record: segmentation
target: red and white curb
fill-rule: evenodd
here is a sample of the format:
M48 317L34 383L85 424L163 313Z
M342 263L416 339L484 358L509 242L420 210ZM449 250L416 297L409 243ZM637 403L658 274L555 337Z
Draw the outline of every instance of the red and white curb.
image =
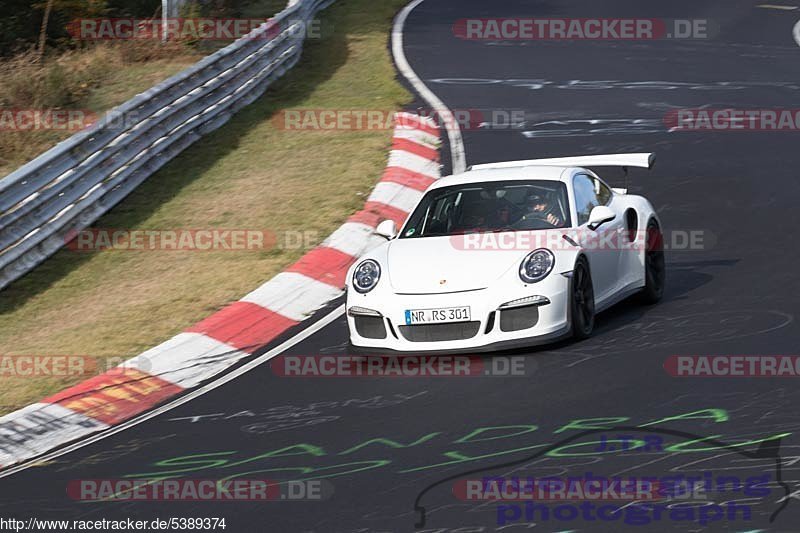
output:
M346 272L355 259L383 241L372 232L379 222L388 218L402 224L427 187L439 177L439 129L433 120L406 113L396 113L393 143L386 170L367 200L363 209L352 216L319 246L260 287L185 331L113 369L10 414L0 417L0 469L35 457L54 448L121 423L217 375L273 340L343 293Z

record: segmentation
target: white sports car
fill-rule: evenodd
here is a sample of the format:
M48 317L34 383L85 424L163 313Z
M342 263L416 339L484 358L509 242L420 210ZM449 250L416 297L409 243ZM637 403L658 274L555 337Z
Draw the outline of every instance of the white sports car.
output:
M478 165L461 174L444 177L429 187L398 233L393 221L383 221L375 230L388 241L369 252L351 267L347 275L347 318L352 346L402 351L487 350L546 342L571 335L586 339L594 329L594 314L637 292L645 302L656 303L663 294L665 271L661 222L647 199L611 187L587 167L614 166L652 168L654 154L642 153L557 158Z

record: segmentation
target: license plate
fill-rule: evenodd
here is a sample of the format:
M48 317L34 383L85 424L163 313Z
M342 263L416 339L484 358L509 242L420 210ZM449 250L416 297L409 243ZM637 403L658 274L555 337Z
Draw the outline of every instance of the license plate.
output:
M405 310L405 319L406 325L440 323L470 321L470 307L463 307L442 308Z

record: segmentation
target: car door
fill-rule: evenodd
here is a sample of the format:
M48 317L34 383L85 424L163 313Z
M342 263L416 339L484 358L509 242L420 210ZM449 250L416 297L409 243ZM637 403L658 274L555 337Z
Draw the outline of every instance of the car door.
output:
M573 176L573 190L577 220L581 242L581 246L585 249L589 260L595 291L595 301L599 303L611 296L619 284L619 274L620 252L617 245L619 233L624 228L624 223L619 215L613 220L604 224L595 230L588 229L588 221L592 209L599 205L608 205L613 209L609 204L613 202L613 194L600 180L587 174L580 173Z
M638 261L638 254L630 241L628 224L625 218L625 207L623 197L614 194L611 189L601 180L594 177L595 187L600 204L608 206L616 213L617 218L606 226L615 230L615 234L608 234L611 238L606 246L610 248L617 257L617 273L614 287L618 290L631 282L631 273L639 271L631 264Z

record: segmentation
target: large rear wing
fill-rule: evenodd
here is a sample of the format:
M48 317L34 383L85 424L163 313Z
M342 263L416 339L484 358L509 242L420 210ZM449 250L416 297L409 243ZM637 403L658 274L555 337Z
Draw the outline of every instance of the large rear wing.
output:
M469 168L473 170L507 168L542 165L547 166L580 167L614 166L625 167L637 167L651 169L655 161L655 153L629 153L627 154L609 154L565 157L501 162L476 165Z

